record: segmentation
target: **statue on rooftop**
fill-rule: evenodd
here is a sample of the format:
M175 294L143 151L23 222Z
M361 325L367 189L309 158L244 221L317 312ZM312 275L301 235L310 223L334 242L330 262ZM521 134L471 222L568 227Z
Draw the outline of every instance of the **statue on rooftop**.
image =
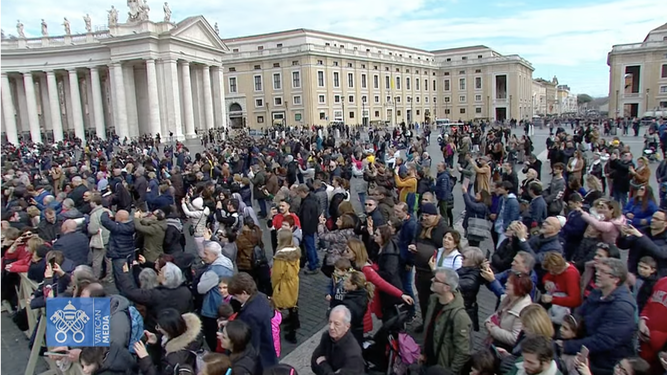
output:
M149 19L149 14L150 8L145 0L127 0L127 4L129 8L128 15L128 22L145 21Z
M41 19L41 28L42 36L44 37L48 37L48 28L47 24L44 19Z
M92 18L88 15L90 14L86 14L83 18L84 19L86 31L89 33L92 32L91 19Z
M17 20L17 24L16 26L19 39L20 38L25 38L24 28L24 24L19 20Z
M214 25L214 29L217 35L219 36L219 32L220 33L218 24L217 21Z
M108 25L111 26L116 26L118 23L118 13L114 6L112 5L110 10L108 12Z
M170 22L171 15L172 13L170 8L167 2L164 2L163 8L164 14L164 22Z
M65 17L62 25L64 26L65 34L66 35L71 35L71 28L70 23L66 17Z

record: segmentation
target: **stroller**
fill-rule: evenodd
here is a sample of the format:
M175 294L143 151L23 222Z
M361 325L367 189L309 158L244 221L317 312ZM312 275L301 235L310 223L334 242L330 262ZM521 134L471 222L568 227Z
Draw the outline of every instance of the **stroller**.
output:
M406 305L401 304L396 306L396 315L385 322L372 339L365 341L363 347L363 355L367 365L368 371L383 373L387 375L404 375L408 373L409 366L417 363L421 352L420 348L412 337L406 333L406 323L409 318L409 312Z

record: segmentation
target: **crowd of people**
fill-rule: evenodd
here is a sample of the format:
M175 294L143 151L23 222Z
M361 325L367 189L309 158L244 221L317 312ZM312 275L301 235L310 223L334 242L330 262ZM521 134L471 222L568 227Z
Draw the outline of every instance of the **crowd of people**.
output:
M50 297L111 298L110 347L48 348L62 370L78 362L86 374L187 374L224 375L295 374L295 368L279 363L282 342L297 343L300 304L327 303L327 328L312 353L311 370L317 374L359 374L388 369L394 373L464 374L663 374L667 365L667 261L666 160L652 177L648 159L634 156L619 138L605 139L606 133L593 123L557 124L547 140L548 166L535 156L531 124L519 123L526 133L517 139L510 125L479 123L446 130L438 137L441 156L428 154L432 129L429 125L385 127L281 128L258 137L227 133L207 139L204 151L192 155L183 142L161 144L161 139L69 141L55 145L6 145L2 152L2 302L20 328L26 329L26 314L15 292L23 273L38 285L26 309L42 309ZM321 285L324 301L300 298L301 279L323 274L329 281ZM483 286L499 298L494 314L482 316L477 298ZM647 126L647 135L667 140L667 123L662 119ZM462 230L455 230L454 202L457 195L463 200ZM486 332L484 345L473 345L474 332ZM659 201L650 184L653 178L660 185Z

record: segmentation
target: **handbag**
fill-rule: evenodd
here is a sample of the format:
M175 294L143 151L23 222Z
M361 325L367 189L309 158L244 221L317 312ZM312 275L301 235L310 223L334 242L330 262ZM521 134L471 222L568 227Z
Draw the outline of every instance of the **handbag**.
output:
M548 311L548 314L552 322L559 325L563 324L564 317L570 314L571 311L570 308L563 306L552 304ZM558 297L563 297L568 296L564 293L560 292L557 292L552 295Z
M190 236L194 236L195 232L195 227L197 227L201 221L201 220L204 216L203 211L202 214L197 222L195 226L194 227L191 223L190 226L188 228L190 235Z
M467 235L482 238L486 238L489 236L491 229L491 225L490 221L484 218L470 217L468 220Z
M254 267L258 267L264 264L268 264L268 262L265 251L264 250L261 246L255 246L253 249L253 263Z

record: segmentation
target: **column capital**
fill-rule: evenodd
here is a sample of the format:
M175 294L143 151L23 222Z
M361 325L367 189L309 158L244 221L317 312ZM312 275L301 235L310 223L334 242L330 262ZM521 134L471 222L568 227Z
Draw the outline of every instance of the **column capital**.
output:
M55 76L56 74L55 70L48 70L44 73L46 73L47 77L50 76Z
M155 64L156 63L156 59L152 58L144 58L146 59L142 59L147 63L151 63Z
M190 64L190 62L185 60L178 60L178 63L182 66L189 66Z

